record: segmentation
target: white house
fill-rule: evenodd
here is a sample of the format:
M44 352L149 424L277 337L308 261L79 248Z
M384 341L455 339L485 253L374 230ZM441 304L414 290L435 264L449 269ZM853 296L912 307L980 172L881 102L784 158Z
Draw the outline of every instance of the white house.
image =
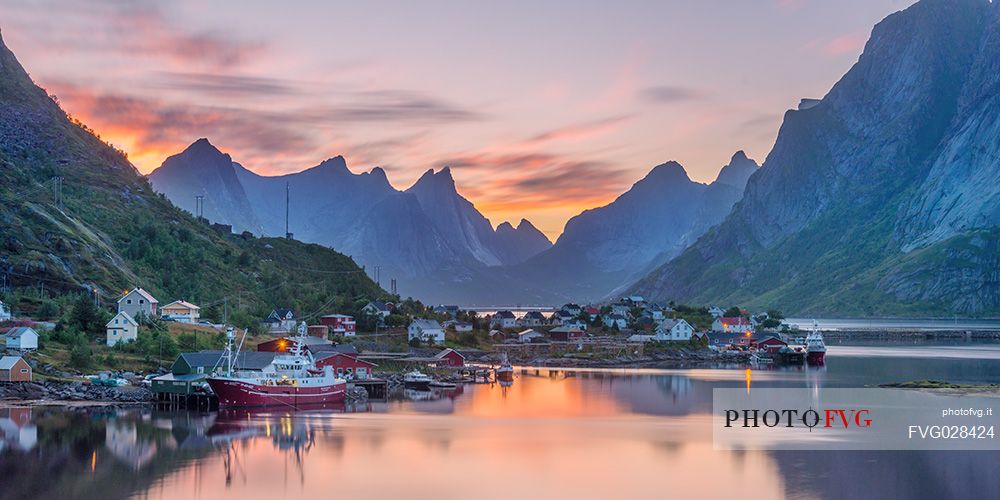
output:
M496 328L505 329L517 327L517 321L515 316L511 311L506 310L502 311L499 311L492 316L490 324L492 328Z
M6 321L11 319L12 317L10 310L7 307L1 300L0 302L0 321Z
M623 329L627 327L627 318L621 314L613 313L603 317L603 322L606 327L611 328L616 326L620 329Z
M423 342L429 342L437 344L443 344L445 339L445 333L443 328L437 321L425 319L414 319L408 327L408 340L419 339Z
M181 300L177 300L160 308L161 318L168 318L176 321L188 323L197 323L200 317L200 307L191 303Z
M694 329L685 319L666 319L659 323L656 329L656 340L663 341L688 341L692 336Z
M721 317L725 314L724 310L717 306L711 306L708 311L713 317L713 318L717 318Z
M566 326L568 322L575 320L575 316L566 310L559 310L552 314L549 319L549 324L553 326Z
M612 304L612 314L617 314L622 316L627 317L631 316L631 307L629 304L621 303Z
M458 321L459 320L448 320L443 323L444 328L452 328L458 333L465 333L473 331L473 326L471 323Z
M544 338L545 336L539 332L532 329L528 329L518 333L518 342L523 343L530 343L537 339Z
M294 330L297 321L294 310L283 308L273 310L260 325L271 333L288 333Z
M579 315L583 309L580 305L573 303L568 303L561 306L561 310L568 312L570 315L575 316Z
M158 312L158 301L148 292L141 288L137 287L125 293L118 301L118 312L125 312L138 321L143 316L150 318L156 317Z
M383 319L389 316L393 312L394 306L392 303L383 301L372 301L365 305L361 310L364 314L371 316L377 316L383 318Z
M118 312L106 325L106 342L108 346L113 346L121 342L130 342L137 339L138 328L138 324L127 312Z
M754 331L751 324L746 318L740 317L718 317L713 321L712 328L712 332L719 332L743 334Z
M38 349L38 334L31 327L16 327L8 329L5 335L6 349L25 351Z
M520 326L533 327L543 326L546 322L546 319L543 314L539 311L529 311L516 323Z
M562 322L561 327L566 328L576 329L585 331L587 328L587 323L582 320L577 318L573 318Z

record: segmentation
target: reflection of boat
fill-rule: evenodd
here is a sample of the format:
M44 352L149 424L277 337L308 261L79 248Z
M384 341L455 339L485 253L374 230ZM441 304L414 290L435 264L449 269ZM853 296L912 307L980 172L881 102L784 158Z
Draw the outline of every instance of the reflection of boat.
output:
M330 366L318 371L310 353L303 348L306 329L303 323L298 330L298 336L287 354L277 355L269 368L274 369L261 372L245 373L233 370L233 360L239 353L239 348L233 353L233 343L234 337L232 329L227 330L227 344L223 356L227 363L225 374L207 377L208 383L218 398L220 406L255 406L335 403L345 401L346 381L335 376Z
M437 381L432 381L428 384L430 388L439 389L453 389L457 388L457 384L445 382Z
M818 323L814 322L814 328L806 338L806 349L807 353L806 360L809 365L825 365L825 359L826 347L823 337L818 328Z
M424 374L418 370L413 370L413 371L406 373L403 378L405 388L411 389L428 390L433 380L429 375Z
M437 399L434 393L428 390L421 390L406 388L404 388L403 394L406 399L413 401L427 401Z
M501 361L500 365L495 372L496 379L499 381L513 381L513 368L509 360L506 352L503 352L501 356Z
M789 344L789 345L782 347L776 354L778 363L786 365L802 365L805 360L806 352L804 347L800 345Z

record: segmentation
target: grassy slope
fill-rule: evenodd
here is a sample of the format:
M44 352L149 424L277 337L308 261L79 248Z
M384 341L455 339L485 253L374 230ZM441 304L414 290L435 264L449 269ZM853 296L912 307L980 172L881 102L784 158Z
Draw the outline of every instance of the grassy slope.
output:
M261 314L276 306L292 307L307 313L320 309L385 295L348 257L320 246L278 239L242 239L218 233L153 192L148 183L119 152L104 143L82 125L72 122L44 91L33 84L12 55L0 41L0 268L16 288L38 290L50 295L98 288L105 301L112 301L123 289L137 284L148 289L164 303L179 298L206 303L233 296L229 307L241 307L246 313ZM47 181L56 176L63 177L64 210L56 208Z

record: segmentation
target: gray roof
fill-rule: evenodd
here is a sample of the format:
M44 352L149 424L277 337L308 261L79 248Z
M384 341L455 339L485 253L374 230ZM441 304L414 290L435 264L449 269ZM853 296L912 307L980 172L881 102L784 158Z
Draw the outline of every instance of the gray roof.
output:
M242 369L255 370L260 370L271 364L275 355L273 352L243 351L234 359L234 365ZM180 353L180 357L184 359L187 364L193 368L200 367L214 367L223 365L222 356L224 351L201 351L197 352Z
M3 356L0 360L0 369L7 370L12 369L17 362L17 361L23 359L19 356Z
M540 319L544 319L544 315L539 311L528 311L524 316L524 318Z
M414 319L410 326L415 326L423 330L439 330L443 328L438 322L434 320L422 319Z
M506 318L508 319L515 318L515 316L511 311L505 310L503 311L498 311L495 315L496 317L501 318Z
M29 332L37 334L32 328L28 327L15 327L10 329L6 332L5 336L9 338L19 338L25 334Z
M313 354L331 352L350 354L357 354L358 352L357 348L352 344L340 344L336 345L330 344L317 344L308 346L308 348Z
M660 322L660 326L665 329L672 329L676 325L682 321L685 321L682 319L666 319Z

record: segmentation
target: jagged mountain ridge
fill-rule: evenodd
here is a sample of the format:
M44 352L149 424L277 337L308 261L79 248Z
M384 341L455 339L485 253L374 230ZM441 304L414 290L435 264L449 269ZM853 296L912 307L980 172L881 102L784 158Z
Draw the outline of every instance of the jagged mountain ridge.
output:
M637 283L633 290L657 298L776 307L798 314L884 315L889 314L989 314L1000 310L1000 250L997 184L997 62L1000 58L1000 6L985 0L923 0L878 22L858 61L817 105L787 112L774 147L760 171L750 179L743 198L726 220L679 256Z
M337 156L305 171L278 176L261 176L228 159L240 186L218 185L220 199L238 198L241 188L249 202L252 218L259 220L264 234L281 235L285 233L286 185L289 193L289 230L297 239L326 245L351 256L374 274L375 266L383 283L397 278L400 291L432 301L494 297L498 290L513 290L513 283L507 284L503 273L486 272L483 268L520 262L551 245L528 223L512 238L503 231L497 232L469 201L458 193L449 168L430 170L405 191L395 190L380 167L356 175L349 170L343 157ZM203 139L195 142L208 144L214 152L207 154L200 148L187 148L202 155L178 162L177 155L149 175L154 188L181 202L207 189L199 172L202 168L215 169L217 158L230 158ZM218 222L233 224L246 215L242 210L218 211Z
M588 210L568 220L563 233L552 247L518 266L518 274L539 283L548 283L566 297L579 300L596 300L614 292L680 252L708 229L723 219L742 194L742 184L757 170L757 164L738 151L721 171L717 180L709 185L692 181L678 162L668 162L654 168L628 191L606 206Z

